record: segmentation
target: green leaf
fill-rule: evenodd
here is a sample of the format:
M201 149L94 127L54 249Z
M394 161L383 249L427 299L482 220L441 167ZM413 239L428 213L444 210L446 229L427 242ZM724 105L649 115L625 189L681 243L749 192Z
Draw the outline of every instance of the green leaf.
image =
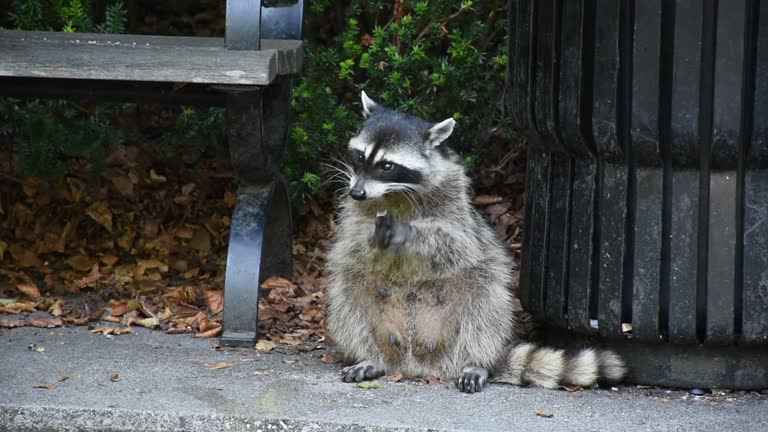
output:
M320 177L317 175L313 173L305 172L302 178L302 183L311 189L316 189L320 184Z
M378 381L364 381L357 384L358 387L364 389L368 390L375 389L380 389L382 384Z

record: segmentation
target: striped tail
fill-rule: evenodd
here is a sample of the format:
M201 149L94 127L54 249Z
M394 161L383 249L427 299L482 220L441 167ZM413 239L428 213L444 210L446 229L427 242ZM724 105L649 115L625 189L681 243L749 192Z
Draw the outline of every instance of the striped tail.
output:
M609 382L618 382L625 376L626 370L624 363L618 355L611 351L587 348L576 352L572 354L562 350L545 347L540 347L530 343L521 343L511 349L506 366L492 381L519 385L530 384L547 388L557 388L561 386L577 386L588 387L596 383L600 379L604 379Z

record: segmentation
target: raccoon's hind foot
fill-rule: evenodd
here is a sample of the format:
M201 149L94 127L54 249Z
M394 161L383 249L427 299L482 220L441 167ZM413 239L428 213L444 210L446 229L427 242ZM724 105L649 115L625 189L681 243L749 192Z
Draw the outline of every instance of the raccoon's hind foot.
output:
M385 249L391 246L397 246L405 244L412 235L413 228L407 223L397 221L387 210L377 212L375 223L375 229L373 239L376 246L380 249Z
M373 362L367 361L363 361L354 365L343 368L341 372L342 380L345 382L359 382L366 380L374 379L384 375L386 371L376 366Z
M457 380L457 386L460 391L466 393L471 393L480 392L487 381L489 375L486 369L479 367L467 367L463 369L461 376Z

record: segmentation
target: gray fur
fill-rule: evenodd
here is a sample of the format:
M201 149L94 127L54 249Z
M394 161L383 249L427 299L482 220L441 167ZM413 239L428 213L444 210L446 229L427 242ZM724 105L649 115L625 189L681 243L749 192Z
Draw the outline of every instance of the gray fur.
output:
M569 359L561 350L537 347L516 338L512 292L515 264L494 231L472 206L468 192L469 180L457 156L443 145L433 146L436 130L442 141L451 133L453 122L442 122L437 129L424 121L384 109L365 96L362 103L371 110L355 145L386 129L388 152L399 151L419 159L414 165L428 164L418 188L393 187L374 199L355 201L345 194L341 202L334 242L327 258L330 272L327 327L347 361L356 364L344 371L345 381L369 378L364 370L423 377L431 375L456 383L462 391L475 392L488 380L518 384L533 384L551 388L564 384L592 385L599 369L608 379L619 380L624 372L622 361L613 353L584 351ZM347 171L346 176L352 180L355 173Z

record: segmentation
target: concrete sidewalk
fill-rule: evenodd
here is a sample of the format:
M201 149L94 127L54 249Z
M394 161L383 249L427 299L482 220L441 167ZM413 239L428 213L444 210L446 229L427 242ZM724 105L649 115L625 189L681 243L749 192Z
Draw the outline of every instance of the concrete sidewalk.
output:
M339 364L325 365L319 358L323 351L300 354L258 353L251 349L214 350L215 340L195 339L188 335L167 335L158 331L134 329L135 333L111 338L91 334L83 327L56 329L19 328L0 335L0 431L381 431L385 430L560 431L768 431L768 396L753 394L695 398L684 392L620 387L618 391L602 390L570 392L492 385L479 394L467 395L441 385L381 382L381 388L367 390L338 380ZM210 369L220 363L234 363L228 368ZM553 415L550 419L535 414L543 410ZM34 388L43 384L55 384L55 389ZM70 377L61 382L56 379L65 373Z

